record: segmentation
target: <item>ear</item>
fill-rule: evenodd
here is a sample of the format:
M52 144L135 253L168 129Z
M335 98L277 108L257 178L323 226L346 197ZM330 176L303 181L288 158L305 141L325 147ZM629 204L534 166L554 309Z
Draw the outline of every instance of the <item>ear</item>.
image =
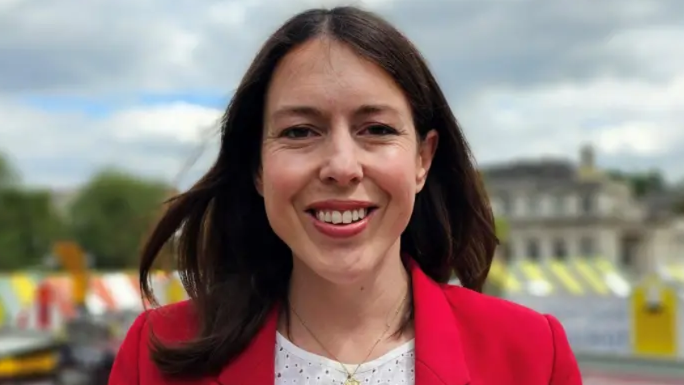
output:
M416 188L416 194L420 192L424 187L437 147L439 136L437 131L433 129L427 133L419 145L417 157Z
M259 195L263 196L263 185L262 172L260 167L259 170L255 176L254 179L254 184L257 191Z

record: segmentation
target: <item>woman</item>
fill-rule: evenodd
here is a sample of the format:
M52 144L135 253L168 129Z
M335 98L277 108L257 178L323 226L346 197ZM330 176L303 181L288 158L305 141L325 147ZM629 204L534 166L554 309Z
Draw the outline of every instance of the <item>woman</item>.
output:
M223 121L221 147L216 163L194 187L173 201L143 250L140 281L146 295L152 297L148 280L155 257L179 230L179 270L192 300L146 312L133 324L114 364L110 385L151 384L409 384L430 385L581 384L579 372L560 323L554 318L479 293L486 278L496 243L492 213L467 145L444 96L423 59L410 42L386 22L372 14L350 7L310 11L297 15L275 32L258 54L238 88ZM455 272L463 287L445 285Z

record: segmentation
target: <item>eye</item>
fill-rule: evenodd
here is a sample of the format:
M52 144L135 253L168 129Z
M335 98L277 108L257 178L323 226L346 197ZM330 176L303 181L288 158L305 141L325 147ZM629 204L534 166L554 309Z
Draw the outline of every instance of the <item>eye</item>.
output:
M319 135L316 132L310 128L301 126L297 127L291 127L284 130L280 133L279 137L290 139L301 139Z
M391 127L386 125L380 124L376 124L365 127L360 133L365 134L376 136L397 135L398 131Z

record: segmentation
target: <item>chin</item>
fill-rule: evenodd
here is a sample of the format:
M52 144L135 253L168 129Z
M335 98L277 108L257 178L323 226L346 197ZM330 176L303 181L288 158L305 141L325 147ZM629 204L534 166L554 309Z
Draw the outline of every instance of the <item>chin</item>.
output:
M335 250L319 250L316 260L306 264L312 272L325 280L335 284L342 285L352 284L361 280L370 274L380 262L381 253L373 253L368 250L360 250L339 249Z

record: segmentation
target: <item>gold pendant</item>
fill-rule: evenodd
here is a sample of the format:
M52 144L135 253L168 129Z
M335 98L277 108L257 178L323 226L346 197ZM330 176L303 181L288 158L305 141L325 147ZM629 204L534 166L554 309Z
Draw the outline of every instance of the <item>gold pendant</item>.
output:
M349 376L345 382L344 385L360 385L360 382L354 378L350 376Z

